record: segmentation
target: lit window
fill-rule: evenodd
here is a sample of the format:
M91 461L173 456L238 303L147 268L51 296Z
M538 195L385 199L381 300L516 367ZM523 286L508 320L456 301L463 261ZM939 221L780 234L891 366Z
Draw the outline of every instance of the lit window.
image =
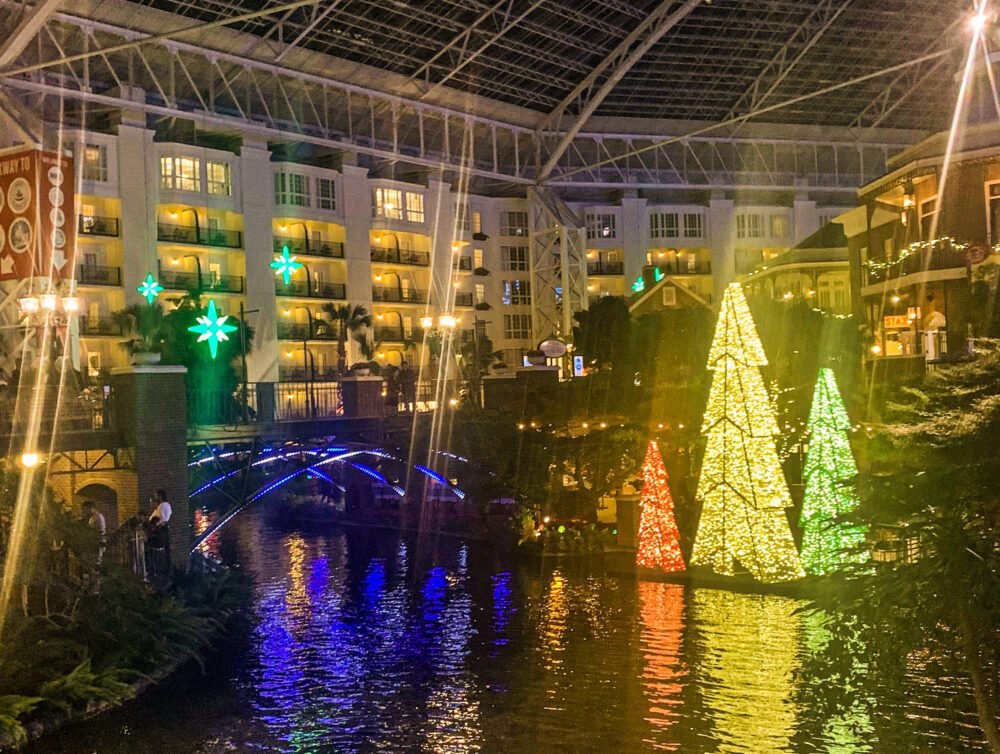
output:
M226 196L231 196L231 171L229 163L223 162L208 161L206 164L206 182L208 194Z
M424 198L422 194L418 193L406 192L406 219L411 222L424 222Z
M736 234L737 238L763 238L763 215L752 213L741 213L736 215Z
M700 238L704 236L703 221L703 216L699 213L684 213L684 236L687 238Z
M679 237L678 213L655 213L650 216L650 238L675 238Z
M500 219L501 219L500 235L505 236L528 236L528 213L523 211L510 211L501 213Z
M336 210L336 201L335 184L334 179L317 177L315 180L316 184L317 208L331 211Z
M529 339L531 336L531 314L507 314L503 316L504 337L508 339Z
M472 232L475 234L482 234L482 216L480 212L474 211L472 214Z
M475 285L475 289L476 303L481 304L486 303L486 296L485 285L480 283Z
M531 301L530 282L522 280L504 280L502 284L503 292L502 302L506 305L530 305Z
M484 251L480 248L476 248L473 252L473 265L475 269L485 268L484 257Z
M502 269L506 271L526 271L529 269L528 262L528 249L524 246L501 246L502 262Z
M614 214L604 213L594 214L588 213L585 218L586 230L586 235L588 239L612 239L616 237L616 218Z
M201 192L200 169L200 159L187 157L162 156L160 161L161 175L161 189L194 192Z
M275 174L275 201L276 205L295 206L310 206L309 183L307 177L300 174L288 172L280 172Z
M401 220L403 217L402 192L396 189L380 188L373 189L373 213L375 217L381 218Z
M103 145L85 144L83 151L83 156L82 179L86 181L104 182L108 181L107 148Z

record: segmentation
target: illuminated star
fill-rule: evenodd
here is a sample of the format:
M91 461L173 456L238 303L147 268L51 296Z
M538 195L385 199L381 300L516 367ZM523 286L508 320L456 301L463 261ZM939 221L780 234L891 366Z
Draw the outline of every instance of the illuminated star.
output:
M275 274L282 276L285 285L289 286L291 275L304 266L303 264L297 261L296 257L290 255L289 245L284 245L281 254L276 256L269 265L275 270Z
M150 272L148 273L145 280L141 284L137 286L137 290L141 295L145 297L148 303L152 304L155 298L164 290L162 285L160 285Z
M215 359L217 355L218 345L221 341L229 341L228 333L237 331L238 327L226 323L229 315L219 315L214 300L210 300L205 314L197 318L198 324L188 328L189 331L199 334L197 342L208 342L211 358Z

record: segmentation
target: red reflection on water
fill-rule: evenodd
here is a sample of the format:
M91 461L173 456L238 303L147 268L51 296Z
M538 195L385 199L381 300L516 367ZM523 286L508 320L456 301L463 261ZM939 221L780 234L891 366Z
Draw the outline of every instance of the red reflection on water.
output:
M672 584L640 581L638 588L640 603L641 634L640 641L645 664L642 676L642 684L649 706L647 721L650 725L650 738L645 740L655 749L678 750L680 743L666 732L672 728L679 718L687 672L682 658L684 622L684 586Z
M204 511L200 509L195 509L194 514L194 530L196 538L202 535L217 520L218 516L215 512ZM218 532L215 532L198 546L198 551L206 555L217 558L219 557L219 543Z

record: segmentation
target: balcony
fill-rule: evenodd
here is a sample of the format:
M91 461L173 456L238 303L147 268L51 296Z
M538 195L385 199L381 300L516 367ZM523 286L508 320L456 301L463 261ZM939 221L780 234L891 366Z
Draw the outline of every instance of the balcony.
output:
M457 292L455 295L455 307L472 308L474 305L474 296L472 292Z
M472 258L468 256L462 256L453 260L453 269L460 271L467 271L471 272L473 268L472 265Z
M915 250L905 256L898 257L894 260L870 259L865 265L867 285L875 284L904 277L908 275L932 271L951 270L967 270L969 266L969 258L966 250L955 246L949 241L942 240L924 248Z
M323 368L319 367L306 369L302 367L279 366L279 381L284 382L334 382L338 381L339 377L336 367L329 367ZM298 356L303 356L300 352Z
M342 300L346 299L346 284L313 281L309 280L293 280L286 284L278 278L275 282L275 292L278 297L288 297L318 299L333 299Z
M241 231L163 223L157 223L157 240L163 242L189 244L221 248L238 249L242 247L242 235Z
M422 330L413 329L407 334L401 326L375 326L374 331L375 341L383 343L396 343L417 342L422 340L424 334Z
M119 220L116 218L100 217L88 215L80 215L78 219L78 234L85 235L107 237L119 237Z
M93 318L84 316L79 318L79 327L80 335L86 337L99 337L103 336L112 337L119 337L123 335L121 326L108 317Z
M117 267L99 266L86 264L79 266L77 276L77 282L82 285L111 286L121 286L121 268Z
M415 266L429 266L430 262L430 256L428 252L402 250L391 248L373 247L371 249L371 261L375 263L404 265Z
M623 262L617 261L598 260L593 262L588 262L587 267L587 273L589 276L612 275L621 275L625 272Z
M291 255L317 257L331 259L345 259L345 248L343 243L281 236L275 236L273 240L273 246L275 254L280 254L284 246L288 246Z
M312 323L288 322L279 322L277 326L277 335L280 340L302 341L306 340L337 341L337 330L326 321L313 319Z
M670 259L668 260L656 260L653 265L663 273L669 275L690 275L711 274L711 265L710 261L706 261L698 260L693 263L683 259Z
M427 291L414 289L379 286L373 286L372 291L373 301L377 303L392 303L423 304L427 303Z
M199 290L205 293L228 293L239 294L244 292L244 277L234 275L200 275L196 272L186 272L161 269L159 282L166 290L180 290L184 291Z

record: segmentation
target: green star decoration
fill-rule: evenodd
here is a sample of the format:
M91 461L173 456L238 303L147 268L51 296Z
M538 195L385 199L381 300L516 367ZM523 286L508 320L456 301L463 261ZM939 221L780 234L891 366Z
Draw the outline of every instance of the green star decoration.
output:
M276 256L270 265L275 270L275 274L282 276L285 285L289 286L291 275L304 266L303 264L297 261L296 257L290 255L290 250L288 245L284 245L281 254Z
M238 327L227 323L228 315L219 315L214 300L210 300L205 314L197 318L198 324L188 328L189 331L200 334L196 342L208 342L211 358L216 359L218 347L220 342L229 340L228 333L237 331Z
M164 289L153 276L151 273L148 273L145 279L141 284L137 286L137 290L141 295L145 297L148 303L152 304L154 300Z

